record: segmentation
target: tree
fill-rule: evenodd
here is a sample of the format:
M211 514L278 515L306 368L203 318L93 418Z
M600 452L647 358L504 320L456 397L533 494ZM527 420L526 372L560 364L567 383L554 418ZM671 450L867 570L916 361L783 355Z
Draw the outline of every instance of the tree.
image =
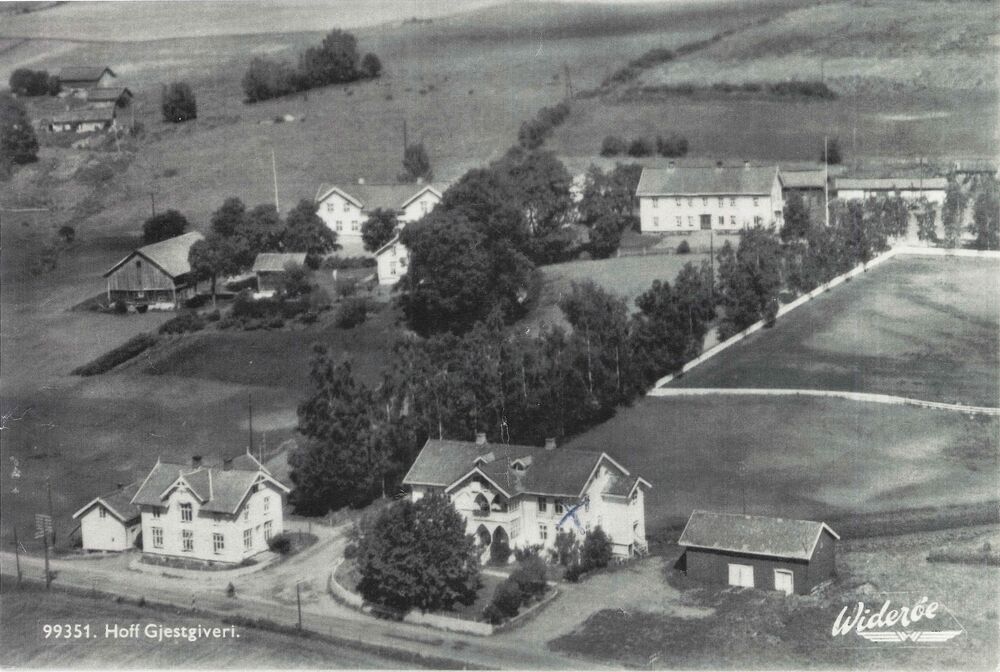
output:
M362 225L362 239L366 250L373 253L390 241L396 235L399 225L397 214L394 210L377 208Z
M922 212L917 213L918 235L918 239L922 241L937 242L936 219L937 211L931 202L924 198L921 203Z
M281 244L284 250L299 252L305 252L311 257L320 258L341 247L337 242L337 233L331 230L317 213L318 205L312 199L302 199L289 213L285 220L284 230L281 235Z
M55 95L59 92L60 88L58 77L50 76L47 71L43 70L36 71L25 68L19 68L14 70L9 79L10 91L19 96L32 96Z
M474 601L479 583L479 565L472 537L465 533L465 520L444 496L428 495L415 502L405 499L392 505L380 515L370 530L363 534L358 545L358 569L361 576L357 589L367 601L400 610L418 608L424 611L450 609L457 603L470 604Z
M799 191L792 190L785 199L784 212L784 221L780 233L781 240L786 241L805 237L810 227L810 213Z
M297 75L294 69L287 63L261 56L256 56L251 62L241 82L246 98L246 102L252 103L289 94L297 90Z
M67 243L72 243L75 238L76 233L75 228L70 225L62 225L58 231L58 235Z
M590 229L588 249L592 258L599 259L608 258L618 250L624 230L628 227L629 221L627 217L613 213L603 213L590 223Z
M973 220L969 227L970 231L975 237L973 245L978 249L985 250L995 250L1000 248L1000 229L998 229L998 217L1000 217L1000 203L998 199L997 186L995 181L991 180L987 184L986 188L977 195L974 203Z
M655 152L655 143L651 140L647 138L636 138L628 145L628 152L629 156L638 158L641 157L652 156Z
M276 252L281 250L285 230L279 213L273 204L261 204L256 206L248 212L243 220L241 229L236 234L246 241L247 262L243 265L250 266L260 252Z
M683 157L688 153L689 145L688 140L683 136L672 132L665 137L661 136L657 136L656 143L657 153L664 157Z
M581 550L581 565L585 571L607 567L612 557L612 541L599 525L585 535Z
M957 181L949 179L944 203L942 207L942 223L944 231L944 242L947 247L952 248L959 245L961 236L963 217L966 205L966 197Z
M310 272L308 268L300 264L291 262L285 265L281 281L280 293L284 297L290 299L297 299L308 295L312 290L314 286L310 281Z
M170 209L166 211L150 217L143 223L143 243L149 244L175 237L183 234L189 227L189 222L178 210Z
M605 137L602 143L600 151L601 156L609 157L618 156L627 152L628 147L626 142L621 137L610 135Z
M418 142L407 145L404 151L403 165L404 171L403 178L407 181L412 182L421 179L425 181L429 181L433 179L433 173L428 155L422 142Z
M824 162L830 165L838 165L842 163L843 158L838 138L834 137L827 140L823 148L822 146L819 160L822 164Z
M221 236L233 236L245 226L246 208L241 199L234 197L229 197L224 202L222 206L211 215L211 227L213 231Z
M242 239L232 236L224 236L213 230L205 239L197 241L190 248L188 258L190 266L196 278L203 280L207 279L211 281L211 291L213 306L216 302L216 287L218 278L238 274L243 268L240 263L246 255L242 248L245 243Z
M33 162L37 160L38 143L36 135L26 111L23 106L8 94L1 94L0 99L0 163L25 164Z
M534 150L542 146L547 137L552 133L552 126L538 119L532 119L522 123L519 129L518 136L518 142L520 147L529 151Z
M726 311L720 327L720 338L728 338L763 318L765 309L772 300L777 298L777 293L782 284L781 266L782 260L780 244L775 236L768 230L758 226L742 232L739 246L734 253L728 241L719 252L718 269L721 302Z
M189 84L185 82L173 82L163 90L161 108L164 121L174 123L180 123L197 118L197 105L195 95Z
M647 386L661 376L676 371L685 363L700 353L707 327L703 318L703 309L696 296L683 297L666 281L655 280L650 288L635 300L640 312L633 319L635 324L630 335L631 346L636 356L642 386Z
M363 58L361 62L360 71L363 77L371 79L377 78L380 76L382 69L382 64L378 56L373 53L368 53Z

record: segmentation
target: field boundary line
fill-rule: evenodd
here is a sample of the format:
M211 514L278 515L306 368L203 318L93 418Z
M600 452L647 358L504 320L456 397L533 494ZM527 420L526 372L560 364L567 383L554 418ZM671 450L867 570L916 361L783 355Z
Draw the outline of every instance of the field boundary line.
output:
M649 392L648 396L661 397L724 395L765 396L807 396L845 399L855 401L896 405L905 405L964 413L996 416L1000 416L1000 408L929 401L886 394L830 390L767 388L658 388Z

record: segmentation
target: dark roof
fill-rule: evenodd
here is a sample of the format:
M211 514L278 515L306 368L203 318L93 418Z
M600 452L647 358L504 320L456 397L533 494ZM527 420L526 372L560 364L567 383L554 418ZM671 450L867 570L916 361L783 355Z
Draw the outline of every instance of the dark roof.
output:
M316 200L321 202L335 190L347 195L351 200L361 204L362 209L369 210L382 209L397 210L401 209L412 200L427 189L431 189L441 195L446 187L442 184L433 183L417 184L353 184L346 186L339 186L321 185Z
M428 485L447 487L454 485L477 466L486 477L493 481L509 495L528 493L556 496L576 497L580 495L588 480L601 459L611 459L603 453L561 448L548 450L542 447L428 439L403 481L407 485ZM520 458L531 458L523 470L514 469L514 463ZM615 463L627 476L628 472Z
M799 171L784 171L781 175L784 188L806 188L823 189L826 185L826 176L823 170L803 170Z
M126 87L104 87L102 88L92 88L87 90L87 100L90 102L116 102L123 96L127 94L130 98L134 94Z
M694 511L691 516L678 542L683 546L785 558L809 560L824 528L836 538L840 537L824 523L820 522L746 515Z
M95 498L73 514L74 520L99 503L112 512L112 514L126 525L140 517L140 509L131 502L139 487L139 483L132 483Z
M51 122L56 124L67 123L75 123L101 121L102 122L110 122L114 119L116 114L114 108L105 107L101 108L88 107L84 107L64 112L54 116Z
M189 232L179 236L141 247L129 254L102 275L106 277L115 271L135 255L142 256L160 268L173 279L191 272L188 256L191 246L196 242L205 238L200 232Z
M305 265L306 253L259 253L255 259L252 270L254 272L283 272L288 264Z
M141 485L132 500L133 505L161 506L164 494L179 478L183 478L195 495L203 502L201 508L207 511L227 513L233 513L237 510L249 488L262 476L287 492L287 487L274 479L266 468L250 455L246 454L233 460L229 469L205 466L194 467L190 465L162 462L156 464Z
M947 188L947 179L939 177L923 178L896 178L891 177L887 178L839 178L835 180L836 190L848 189L872 190L876 191L915 190L943 190Z
M673 168L643 168L636 192L636 196L711 195L747 194L758 195L769 195L778 170L776 166L712 167L684 167L678 166Z
M61 69L59 76L60 82L95 82L99 80L105 72L110 73L114 78L115 74L108 66L69 66Z

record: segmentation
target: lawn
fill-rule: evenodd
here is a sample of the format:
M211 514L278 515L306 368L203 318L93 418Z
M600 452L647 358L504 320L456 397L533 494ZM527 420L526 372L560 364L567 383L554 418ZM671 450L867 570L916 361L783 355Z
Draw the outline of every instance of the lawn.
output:
M782 316L774 328L762 331L697 367L669 386L692 387L760 387L828 389L883 393L937 401L1000 406L1000 280L995 261L960 258L928 258L900 256Z
M926 563L927 548L994 534L996 529L970 528L840 544L835 582L816 597L784 596L771 591L731 589L692 582L671 567L680 550L676 545L669 551L664 580L680 591L679 603L708 612L708 616L622 609L598 611L572 632L550 642L551 648L625 666L661 669L828 669L995 669L997 662L997 568L934 565ZM861 601L875 610L888 598L895 604L911 605L924 596L945 606L933 621L925 620L920 629L965 629L958 639L945 645L903 646L869 643L852 633L842 639L830 637L833 623L841 609Z
M124 640L105 638L105 625L160 624L170 627L226 627L226 623L210 618L189 616L173 610L159 610L117 603L109 599L93 599L56 591L48 593L33 587L25 587L19 592L5 576L0 602L3 617L0 626L0 647L4 652L4 665L22 668L72 668L107 669L172 668L245 669L254 667L281 668L396 668L400 664L373 655L314 640L249 628L237 627L238 639L219 639L203 638L193 642L159 642L143 638ZM93 638L87 640L45 640L42 628L43 624L89 624Z
M829 518L913 508L969 504L995 500L1000 419L972 418L957 413L820 398L729 396L717 398L644 398L603 424L567 442L568 447L605 451L654 485L646 501L647 531L653 536L682 525L694 508L738 512L744 509L752 513L807 518ZM740 478L739 462L746 463L746 477Z

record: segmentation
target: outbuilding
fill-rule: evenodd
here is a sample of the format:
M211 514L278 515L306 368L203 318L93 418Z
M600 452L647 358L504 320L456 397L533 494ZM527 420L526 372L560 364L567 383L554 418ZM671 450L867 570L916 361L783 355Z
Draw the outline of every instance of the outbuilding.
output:
M126 87L108 87L106 88L100 88L88 89L86 92L87 101L95 108L104 107L110 107L125 108L130 104L134 97L131 91Z
M200 232L189 232L182 235L136 249L103 274L107 281L107 297L109 302L121 301L138 306L161 305L176 308L183 301L193 297L196 291L197 280L191 271L188 257L192 244L204 238Z
M685 548L684 565L688 576L699 581L801 594L806 594L817 585L831 578L835 572L835 547L840 535L822 522L700 511L694 511L677 543Z
M68 66L61 69L58 77L62 87L69 90L82 91L93 88L105 88L113 86L116 75L109 66Z
M255 259L252 271L256 276L258 285L258 292L264 294L273 294L280 289L287 269L291 266L304 266L306 259L307 253L260 253Z
M391 240L376 251L375 255L377 263L378 278L379 284L384 286L395 285L407 271L408 257L408 250L400 241L398 233Z
M140 532L140 508L130 502L138 490L137 482L117 488L112 492L96 497L73 514L73 520L79 520L83 550L92 551L124 551L133 547Z
M834 180L838 198L844 201L857 200L866 200L871 197L889 197L897 195L909 203L925 199L930 202L941 206L944 202L948 185L947 179L942 177L911 178L907 177L903 178L890 177L884 178L853 178L845 177Z
M57 133L67 132L84 133L89 133L107 131L116 128L116 107L86 107L68 111L53 117L49 125L50 131Z

